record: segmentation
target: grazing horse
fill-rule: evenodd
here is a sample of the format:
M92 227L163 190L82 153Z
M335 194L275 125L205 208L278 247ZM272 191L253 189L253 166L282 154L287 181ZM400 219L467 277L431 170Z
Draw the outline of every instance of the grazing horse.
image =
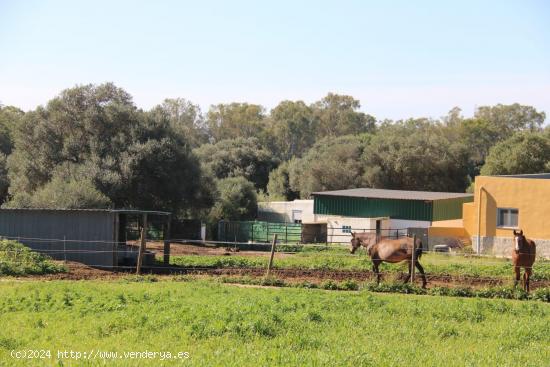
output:
M534 241L528 239L523 235L523 231L520 229L519 231L513 230L515 247L512 253L512 261L514 266L515 278L515 285L516 287L520 279L521 267L524 267L523 282L523 289L527 292L529 292L529 282L536 255L536 246Z
M380 279L379 265L383 262L396 263L406 260L409 264L409 272L407 277L405 283L411 279L411 275L414 265L419 270L422 280L422 287L426 288L426 278L423 267L418 261L422 254L422 243L420 239L416 239L416 244L413 244L413 238L408 237L404 237L396 239L382 239L378 241L377 235L373 233L352 233L351 246L350 251L352 254L361 246L365 247L369 256L373 264L373 271L377 277L377 282L379 285ZM415 250L415 261L412 265L412 251Z

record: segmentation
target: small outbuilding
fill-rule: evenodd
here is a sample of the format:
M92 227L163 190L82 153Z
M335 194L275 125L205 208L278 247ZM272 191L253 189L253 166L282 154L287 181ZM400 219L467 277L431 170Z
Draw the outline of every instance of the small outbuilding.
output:
M415 191L377 189L366 188L358 188L346 190L316 192L312 194L314 200L297 200L290 202L274 202L258 203L258 217L262 220L271 220L276 219L298 223L302 223L312 234L308 237L325 238L329 242L348 242L351 237L351 232L364 231L374 231L381 236L390 237L410 233L412 229L418 229L417 235L427 236L428 228L434 225L457 227L462 227L462 216L463 204L473 202L473 194L464 193ZM324 225L323 229L319 231L318 225Z
M383 236L401 235L399 231L414 228L428 228L437 222L444 222L461 221L463 204L473 201L473 195L465 193L414 191L365 188L319 192L313 193L314 201L314 213L317 221L327 221L329 229L329 237L332 234L341 237L349 235L352 230L371 230Z
M510 256L514 245L513 238L513 230L521 229L528 238L535 241L537 248L537 256L550 258L550 173L507 175L495 176L476 176L475 181L475 198L473 202L464 204L464 229L470 237L477 252L501 256Z
M137 256L137 247L128 245L127 241L139 239L139 229L146 225L147 229L147 237L165 241L165 262L169 261L169 237L171 216L169 212L136 210L96 209L0 209L0 237L17 240L36 251L44 253L56 259L80 262L91 266L105 268L114 268L125 265L135 264Z

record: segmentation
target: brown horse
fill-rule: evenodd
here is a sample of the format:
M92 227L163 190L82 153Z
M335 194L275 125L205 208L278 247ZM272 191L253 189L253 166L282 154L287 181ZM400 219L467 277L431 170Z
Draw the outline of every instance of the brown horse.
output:
M529 282L536 256L536 246L534 241L528 239L523 235L523 231L520 229L519 231L513 230L515 247L512 253L512 261L514 266L515 278L515 285L516 287L520 279L521 267L524 267L523 283L523 289L527 292L529 292Z
M409 272L407 277L405 283L411 279L411 274L414 266L419 270L422 280L422 287L425 288L427 283L423 267L418 261L422 254L422 243L420 239L416 239L416 246L413 242L413 238L408 237L404 237L396 239L381 239L379 242L377 235L373 233L352 233L351 247L350 251L352 254L361 246L365 247L369 256L373 264L373 271L377 277L377 282L379 285L380 279L379 265L383 262L396 263L406 260L409 264ZM415 261L412 265L412 252L414 248L415 254Z

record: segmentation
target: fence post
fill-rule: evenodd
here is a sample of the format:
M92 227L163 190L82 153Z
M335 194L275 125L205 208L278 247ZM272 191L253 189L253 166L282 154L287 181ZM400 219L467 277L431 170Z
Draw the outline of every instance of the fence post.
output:
M137 262L136 269L136 274L140 275L141 271L142 266L144 253L146 249L146 245L147 225L147 216L145 213L143 216L143 224L141 232L140 244Z
M270 257L266 274L266 277L269 277L272 268L274 255L275 249L276 244L278 235L274 233L273 237L271 249Z
M241 223L237 221L236 230L234 230L234 248L236 247L237 237L240 233L240 227Z
M413 234L413 243L412 254L411 273L411 284L415 285L414 284L415 276L415 271L416 253L416 234Z
M66 250L66 236L64 236L63 241L64 253L63 251L64 257L64 261L65 265L67 263Z
M168 215L166 221L164 229L163 237L164 247L163 252L164 256L163 257L163 261L164 265L169 265L170 259L170 250L171 250L170 246L170 242L171 220L171 215Z

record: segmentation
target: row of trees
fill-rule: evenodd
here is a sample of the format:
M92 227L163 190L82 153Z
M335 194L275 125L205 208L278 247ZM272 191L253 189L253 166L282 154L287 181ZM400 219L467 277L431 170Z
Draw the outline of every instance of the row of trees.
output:
M380 121L360 111L360 102L349 96L329 94L321 100L309 105L301 101L284 101L268 112L259 105L240 103L214 105L204 114L199 107L184 99L169 99L148 111L138 109L126 91L108 84L78 86L64 91L45 105L27 113L10 106L0 108L0 199L5 207L47 207L78 208L122 207L167 210L180 216L199 217L213 222L222 219L248 219L254 217L257 200L288 200L311 197L311 192L359 187L443 191L465 191L477 174L501 174L532 173L550 170L550 129L543 130L545 114L532 107L517 104L480 107L472 118L464 118L457 107L440 119L412 119L400 121Z

